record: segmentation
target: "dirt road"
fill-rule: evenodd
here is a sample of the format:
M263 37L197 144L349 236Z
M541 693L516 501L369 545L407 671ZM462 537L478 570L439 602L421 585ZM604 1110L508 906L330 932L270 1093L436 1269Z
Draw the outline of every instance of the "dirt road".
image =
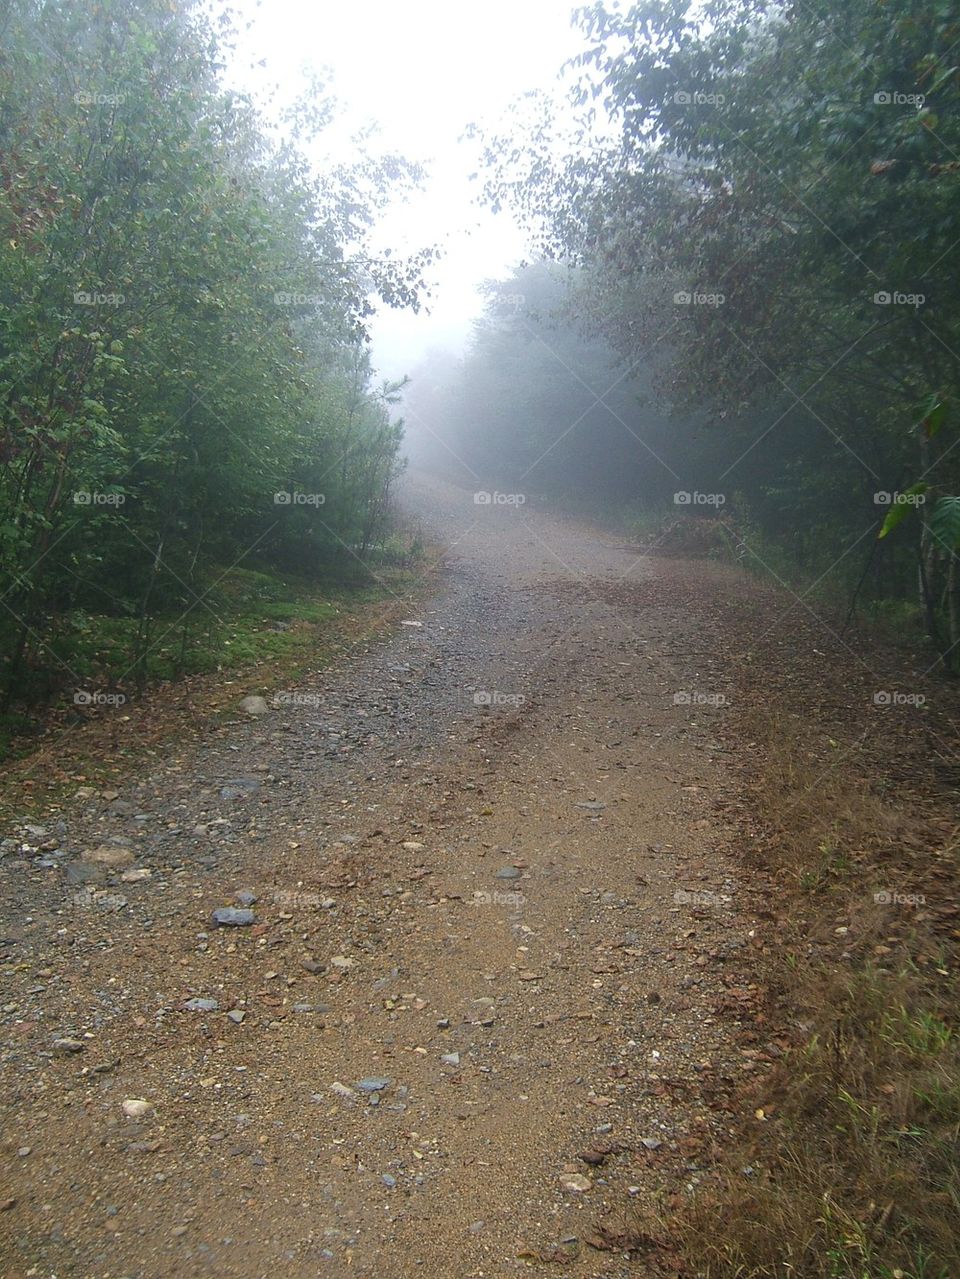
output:
M668 1258L627 1251L661 1195L687 1194L724 1129L723 1100L734 1072L733 1019L718 1013L752 922L739 911L726 850L735 836L724 815L736 785L718 733L724 688L717 642L688 606L696 582L601 533L514 503L477 504L467 490L422 480L407 484L406 502L449 549L439 591L381 641L288 691L261 717L244 716L199 748L170 749L120 795L81 793L40 829L4 830L4 1179L0 1225L4 1276L149 1279L186 1276L501 1276L564 1260L566 1274L607 1276L669 1273ZM252 922L215 926L210 913L225 906L252 910Z

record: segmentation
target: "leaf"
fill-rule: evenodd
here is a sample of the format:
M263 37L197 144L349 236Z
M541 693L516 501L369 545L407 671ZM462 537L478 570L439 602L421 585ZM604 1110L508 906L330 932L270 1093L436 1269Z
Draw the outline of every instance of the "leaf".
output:
M946 496L939 499L932 511L929 523L931 534L942 546L951 551L960 549L960 496Z
M885 518L878 534L878 539L884 538L905 519L910 510L915 509L917 504L908 500L899 500L892 505ZM901 499L907 499L925 494L929 487L926 483L921 481L913 485L897 495Z

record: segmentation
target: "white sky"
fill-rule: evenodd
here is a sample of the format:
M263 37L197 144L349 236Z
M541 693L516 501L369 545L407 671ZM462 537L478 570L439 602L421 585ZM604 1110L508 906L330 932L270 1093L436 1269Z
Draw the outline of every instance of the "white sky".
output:
M475 287L485 279L501 275L524 256L523 236L505 213L496 217L472 203L478 187L467 178L477 168L475 147L457 141L468 121L497 123L520 92L554 86L562 63L582 48L582 37L569 25L574 0L369 0L355 7L336 0L269 0L263 5L244 4L239 13L253 25L242 41L235 77L249 86L253 74L244 64L264 58L267 66L253 81L278 84L283 95L296 96L303 66L333 70L333 88L352 124L376 120L384 149L398 151L429 168L425 190L406 206L398 202L383 214L375 241L400 253L429 244L439 244L445 255L434 271L435 286L429 316L383 309L372 326L375 362L385 376L408 372L430 346L460 346L481 306Z

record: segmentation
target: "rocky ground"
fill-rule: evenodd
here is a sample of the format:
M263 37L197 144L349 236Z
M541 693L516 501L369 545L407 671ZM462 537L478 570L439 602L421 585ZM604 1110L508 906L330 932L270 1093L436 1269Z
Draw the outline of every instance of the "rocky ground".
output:
M571 1276L670 1275L670 1241L657 1235L656 1209L700 1182L727 1127L733 1087L777 1055L776 1044L744 1043L741 1009L750 1008L750 911L737 900L737 776L723 735L724 649L696 601L697 575L643 556L609 535L521 506L474 503L471 492L425 480L408 485L407 502L449 550L439 589L382 639L249 711L204 743L169 747L118 792L80 786L65 806L2 831L4 1183L0 1195L0 1253L5 1276L149 1279L186 1276L508 1276L560 1262Z

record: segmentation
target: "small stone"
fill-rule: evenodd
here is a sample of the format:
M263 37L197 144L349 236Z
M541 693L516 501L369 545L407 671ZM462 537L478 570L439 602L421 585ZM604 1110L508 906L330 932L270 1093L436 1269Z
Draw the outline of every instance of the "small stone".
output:
M324 964L312 958L309 958L303 961L303 966L306 971L315 975L323 972L326 969Z
M412 851L420 851L426 847L423 843L415 841L404 841L402 846L406 849Z
M18 1149L17 1153L19 1158L24 1158L28 1157L31 1153L32 1149L30 1146L23 1146Z
M603 811L606 807L605 803L594 801L585 801L576 803L576 807L582 810L593 812L598 812Z
M246 1015L245 1011L238 1009L232 1009L225 1014L231 1021L238 1025L243 1022Z
M521 877L522 871L514 865L508 865L503 867L496 872L495 878L503 880L514 880Z
M346 971L355 966L357 960L340 955L331 958L330 965L340 971Z
M269 713L269 707L267 701L262 696L254 695L250 695L243 698L239 704L239 709L252 717L258 717Z
M257 894L250 890L240 890L234 894L234 899L240 907L248 908L252 906L257 902L258 898Z
M390 1086L392 1080L387 1077L366 1077L356 1082L356 1088L361 1091L367 1093L381 1092Z
M121 881L125 883L135 883L147 881L152 877L152 870L145 867L135 867L123 871L120 876Z
M89 865L103 866L111 869L128 866L135 860L133 852L129 849L120 846L105 844L92 849L85 850L81 854L81 861Z
M444 1017L445 1018L438 1019L436 1023L437 1028L443 1030L449 1029L450 1025L450 1022L448 1018Z
M460 1062L460 1057L459 1053L454 1052L441 1055L441 1062L448 1065L459 1066Z
M219 1004L217 1000L210 998L194 997L185 1002L184 1006L185 1010L207 1012L214 1011L219 1008Z
M396 1178L389 1174L383 1174L381 1179L384 1185L389 1188L393 1188L397 1185Z
M605 1161L609 1153L608 1151L594 1149L581 1152L580 1157L587 1164L593 1166L601 1166Z
M561 1187L566 1190L573 1193L583 1193L589 1191L592 1187L593 1183L589 1178L581 1174L562 1174L560 1178Z
M257 793L261 788L261 782L256 777L241 777L229 779L220 790L220 797L229 800L241 799Z
M663 1144L660 1139L653 1137L641 1138L641 1144L647 1149L653 1151L659 1149Z
M214 910L211 915L211 922L217 926L249 926L255 922L255 916L253 911L249 909L241 909L230 907L222 907Z
M153 1108L151 1103L142 1099L125 1099L122 1104L122 1110L125 1116L132 1119L139 1119L143 1118L150 1113Z
M84 1051L85 1047L84 1042L68 1037L62 1037L54 1040L53 1045L54 1049L59 1052L73 1054Z

